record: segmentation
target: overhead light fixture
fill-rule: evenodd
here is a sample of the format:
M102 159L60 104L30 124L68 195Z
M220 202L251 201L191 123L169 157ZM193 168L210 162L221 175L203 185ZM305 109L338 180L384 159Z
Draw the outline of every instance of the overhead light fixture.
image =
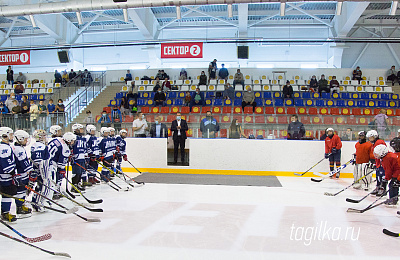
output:
M233 17L233 9L232 4L228 4L227 7L228 13L228 17L231 18Z
M342 1L338 1L337 3L336 10L336 15L341 15L342 11L343 2Z
M76 12L77 20L78 20L78 24L81 25L83 24L82 17L80 12Z
M124 21L127 23L129 22L128 12L127 9L124 8L123 10L122 8L123 12Z
M285 16L285 12L286 4L285 2L281 2L280 5L280 16Z
M393 15L392 16L396 14L396 12L398 5L398 1L392 1L391 8L389 14L389 15Z
M178 20L182 18L181 13L181 7L180 6L176 6L176 15Z
M37 27L35 20L33 15L29 15L29 18L32 24L32 27L35 27L33 28Z

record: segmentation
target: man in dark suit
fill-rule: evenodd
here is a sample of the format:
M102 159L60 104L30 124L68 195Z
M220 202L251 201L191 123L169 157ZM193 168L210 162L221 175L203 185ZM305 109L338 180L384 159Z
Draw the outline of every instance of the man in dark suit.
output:
M155 119L155 123L151 125L150 134L151 138L168 138L168 131L165 124L163 123L161 123L161 119L158 115Z
M188 130L188 126L186 121L182 119L181 118L181 113L178 112L176 116L176 121L175 119L172 123L171 130L173 132L174 150L174 164L178 163L177 162L178 154L178 149L180 145L181 155L181 160L183 165L185 161L185 140L187 139L186 132Z

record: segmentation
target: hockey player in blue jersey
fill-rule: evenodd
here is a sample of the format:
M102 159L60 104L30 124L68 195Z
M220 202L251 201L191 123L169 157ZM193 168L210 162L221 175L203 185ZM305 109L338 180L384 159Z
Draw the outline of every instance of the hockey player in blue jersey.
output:
M20 198L25 200L26 192L26 184L33 188L37 178L36 174L33 170L32 164L27 155L25 148L28 143L29 139L29 135L26 131L22 130L17 130L14 134L15 139L14 146L14 151L16 167L16 172L19 179L17 187L17 192L16 197ZM15 201L17 209L17 214L29 214L32 210L26 205L21 201L16 199Z
M96 132L96 127L93 125L87 125L86 128L87 133L86 137L88 160L86 169L88 169L89 182L93 184L99 184L100 182L95 178L97 169L98 169L98 165L97 161L99 158L99 153L100 153L98 141L99 141L97 137L95 136Z
M17 189L16 185L15 185L18 181L15 170L16 166L14 153L12 148L10 145L13 139L13 129L6 127L0 127L0 135L1 139L0 148L0 184L1 192L8 195L12 196L16 196ZM1 218L6 221L12 222L16 221L16 216L10 213L12 199L2 195L1 206Z
M32 135L36 142L32 144L31 149L31 160L34 162L33 167L35 173L36 173L38 181L37 185L35 189L38 193L44 196L49 197L49 193L50 189L46 187L55 187L54 183L55 179L53 180L50 175L50 170L49 172L48 165L49 153L47 145L47 133L43 130L39 129L34 131ZM34 194L33 197L33 202L39 205L43 205L45 201L44 197ZM43 211L43 207L33 205L33 208L37 211Z
M115 163L117 151L117 143L115 133L115 129L113 127L109 127L110 135L109 133L109 138L111 141L111 148L113 155L112 166L113 167L109 168L113 170L113 172L110 172L111 179L115 177Z
M88 156L87 149L87 143L86 138L82 135L84 135L84 126L80 124L74 124L72 127L73 132L76 136L76 140L73 146L72 151L72 158L71 162L72 168L72 184L80 190L82 191L85 190L85 186L92 186L92 183L88 182L87 172L81 167L77 165L85 165L87 156ZM78 193L77 189L71 189L71 192L75 192Z
M111 130L107 127L102 127L100 131L101 133L102 139L101 137L99 141L100 157L100 161L108 168L110 169L114 166L112 166L114 159L115 141L114 141L109 137L110 131ZM109 170L104 167L102 167L101 176L102 174L101 179L106 182L108 182L108 181L111 177Z
M119 170L120 171L122 172L121 166L122 160L127 161L126 146L126 141L124 140L127 136L127 132L124 128L119 131L119 135L116 136L116 147L117 145L116 152L116 164L117 174Z

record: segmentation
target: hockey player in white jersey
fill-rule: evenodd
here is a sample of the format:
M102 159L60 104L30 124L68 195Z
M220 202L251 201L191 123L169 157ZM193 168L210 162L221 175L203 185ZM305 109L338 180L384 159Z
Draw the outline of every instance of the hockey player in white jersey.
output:
M98 144L99 140L98 139L95 135L96 131L96 127L93 125L87 125L86 128L87 133L86 137L88 158L87 166L89 178L89 182L93 184L99 184L100 182L95 178L97 169L98 169L98 165L97 160L98 160L100 156L99 157L100 152Z
M113 127L109 127L109 138L108 136L109 141L110 145L111 143L110 150L112 153L113 154L112 165L111 169L113 170L110 174L111 178L114 178L115 176L115 163L117 152L117 147L116 143L117 143L115 134L115 130Z
M127 161L126 147L126 143L125 139L127 136L127 132L125 129L121 129L119 132L119 133L120 134L115 137L116 141L116 168L117 170L122 172L121 164L123 159L124 160Z

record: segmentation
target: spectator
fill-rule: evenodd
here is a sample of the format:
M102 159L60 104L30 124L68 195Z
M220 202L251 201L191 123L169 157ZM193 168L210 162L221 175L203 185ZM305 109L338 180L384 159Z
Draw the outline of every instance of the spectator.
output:
M83 74L81 70L79 70L76 76L75 80L75 84L78 86L82 86L83 80Z
M235 85L237 84L241 84L244 88L244 77L240 70L241 69L237 69L237 74L236 72L234 76L233 87L237 86Z
M179 80L186 80L187 78L187 72L183 67L180 72Z
M19 74L16 80L16 83L19 84L25 84L26 80L26 76L21 73L23 72L19 72Z
M21 106L18 105L18 101L17 100L13 100L13 106L11 112L12 110L12 114L20 114L22 109L21 110Z
M315 75L313 75L310 81L309 90L312 92L317 92L318 90L318 82Z
M332 80L330 82L330 88L332 91L332 93L338 93L340 92L340 88L339 83L336 79L336 76L332 76Z
M161 78L159 79L163 80L170 77L169 76L164 70L161 70Z
M283 87L283 98L292 98L293 94L293 88L290 84L290 81L286 81L286 85L284 86Z
M164 80L164 82L162 84L162 89L165 90L171 90L171 85L169 81L169 79L167 76Z
M229 139L240 139L241 135L242 136L245 138L247 138L247 137L244 133L241 126L238 121L237 119L233 119L229 128Z
M85 85L90 85L93 79L90 72L86 69L85 69L83 73L83 76L82 77L84 81Z
M29 109L28 104L24 104L23 106L21 102L21 115L19 117L21 118L20 122L20 126L22 129L26 129L29 128Z
M215 71L217 71L218 70L217 65L217 59L215 59L211 62L210 63L210 64Z
M298 116L296 115L292 115L290 124L288 126L288 131L287 129L288 134L287 139L290 140L298 140L302 138L303 137L305 133L305 129L303 123L302 124L299 120L298 122Z
M242 106L244 112L244 107L249 106L249 105L253 106L253 113L254 113L256 105L255 99L255 95L252 91L250 86L248 86L247 89L247 91L243 93Z
M111 118L110 117L107 113L107 111L103 110L101 116L98 120L98 123L102 124L101 125L101 127L110 127L111 122Z
M352 80L358 80L358 82L359 84L362 79L362 71L361 71L359 66L357 66L355 70L353 70L352 76Z
M174 164L177 164L178 152L179 147L180 147L181 159L182 164L186 163L185 162L185 140L187 139L186 132L188 130L188 126L186 121L182 119L181 118L181 113L178 112L176 115L176 120L172 121L171 127L172 137L174 144Z
M53 105L53 100L51 99L49 99L49 102L47 106L47 114L49 115L50 119L50 124L52 125L56 124L56 121L54 115L55 111L55 107L56 107L54 103Z
M124 81L125 79L125 83L127 83L127 81L132 81L133 77L132 79L132 73L131 75L130 70L127 70L127 72Z
M62 80L62 84L65 85L69 82L69 77L66 71L63 71Z
M128 115L129 113L129 102L127 100L126 96L123 96L121 99L120 108L120 112L121 110L122 115Z
M24 91L24 86L22 84L18 83L15 87L14 89L14 93L17 94L22 94Z
M12 111L12 109L14 106L14 105L13 101L17 99L15 99L15 94L13 93L12 92L5 102L5 106L7 107L9 111ZM18 101L17 102L18 104Z
M193 106L203 106L204 104L204 96L202 92L201 93L199 88L196 88L196 91L192 94L191 98L190 109L191 112Z
M374 117L374 122L377 128L377 131L381 139L385 139L387 137L386 132L387 131L389 122L390 122L388 117L386 114L386 109L381 109L379 113L379 114Z
M0 103L0 114L8 114L9 112L8 108L1 102Z
M133 126L132 128L136 137L146 137L146 131L148 131L148 125L145 119L145 117L143 113L138 113L138 114L137 118L133 121Z
M57 117L56 119L58 124L62 124L66 123L64 121L65 106L62 99L60 99L59 98L58 103L55 107L55 111L53 112L57 113Z
M137 100L137 94L135 94L130 90L127 95L126 97L128 102L131 100Z
M156 78L157 78L161 79L163 75L162 71L160 70L158 70L158 72L155 77Z
M133 95L133 97L136 101L138 97L138 86L135 85L135 81L131 81L131 91Z
M94 119L90 110L89 110L87 111L86 112L86 118L84 119L84 123L87 124L94 124L96 123L95 121L95 117Z
M209 82L212 78L213 80L216 79L216 70L210 63L208 70L209 78Z
M322 74L320 80L318 82L318 90L321 97L322 90L323 91L327 92L325 93L330 93L330 88L328 86L328 82L325 78L325 76L326 75Z
M154 106L163 106L166 99L166 97L165 93L162 92L161 87L159 87L157 92L154 96Z
M353 140L352 135L352 130L351 128L347 128L345 133L342 135L341 140L344 141L349 141Z
M211 111L207 111L206 116L205 118L201 120L200 129L200 130L202 133L202 138L215 138L216 132L220 131L219 130L219 125L215 118L212 117L212 115Z
M32 130L32 133L37 127L37 120L39 115L39 111L38 107L33 100L30 101L30 106L29 110L31 126Z
M47 112L47 108L44 104L44 101L40 99L38 107L39 115L39 120L38 124L40 127L38 128L45 129L46 127L46 122Z
M225 85L225 89L223 93L223 98L226 99L234 100L235 96L235 89L229 84L231 83L228 83Z
M206 76L204 71L202 71L200 77L199 76L199 81L198 85L200 86L201 85L207 85L207 76Z
M162 85L162 83L161 83L159 78L157 76L154 82L153 92L157 92L159 87L163 86Z
M21 105L22 108L26 106L27 108L28 111L30 107L30 104L28 100L28 97L26 96L22 96L22 100Z
M161 118L160 116L156 116L155 121L155 123L151 125L150 132L150 137L153 138L168 138L168 131L165 124L163 123L161 123Z
M388 72L388 73L387 81L392 81L392 86L394 85L395 81L398 81L398 76L396 72L396 71L394 64Z
M8 83L9 84L13 85L14 83L14 73L11 67L12 66L8 66L8 69L6 70L7 76L6 78Z
M76 79L74 78L77 76L76 71L75 73L73 69L72 68L68 76L70 78L68 79L75 82Z
M229 74L228 70L224 67L226 65L222 64L221 63L222 68L219 71L219 79L226 80L228 79Z
M189 91L186 91L185 96L184 103L185 101L184 105L186 106L190 106L192 96L191 98L191 96Z
M117 105L113 106L113 108L111 112L111 117L112 123L117 123L121 124L122 119L122 115L120 110Z

